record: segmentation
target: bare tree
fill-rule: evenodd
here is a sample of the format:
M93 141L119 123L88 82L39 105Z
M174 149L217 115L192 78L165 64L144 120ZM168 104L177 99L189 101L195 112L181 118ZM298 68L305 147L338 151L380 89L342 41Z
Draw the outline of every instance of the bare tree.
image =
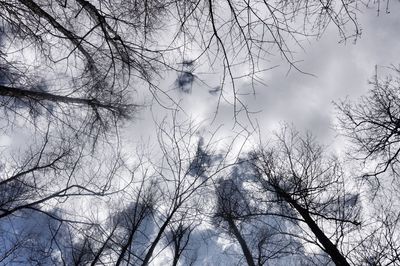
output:
M358 102L343 101L335 105L339 111L339 119L342 132L351 140L350 156L363 163L362 176L368 180L372 187L367 187L369 195L366 200L366 204L372 206L366 214L369 222L362 234L358 251L358 261L362 261L367 265L396 265L399 257L399 247L397 243L399 238L399 214L398 210L399 198L398 198L400 138L399 130L400 126L399 121L400 113L399 102L400 98L399 69L395 67L382 69L389 71L389 75L382 78L378 74L378 67L376 67L376 74L370 82L371 87L367 96L362 96ZM374 180L368 177L375 177Z
M359 243L355 248L354 264L373 265L399 265L400 253L400 248L399 244L400 238L400 226L399 228L400 217L398 209L398 198L396 194L391 195L391 191L385 190L383 195L375 196L373 201L370 201L369 204L374 207L366 214L368 223L360 233L359 239L360 239Z
M254 193L258 193L251 185L254 180L254 175L248 160L242 159L232 170L229 176L219 180L216 189L217 204L213 219L215 224L233 237L235 243L239 244L242 250L244 258L248 265L260 265L275 264L284 265L288 264L293 265L300 265L308 260L302 244L291 236L296 232L295 224L286 223L286 219L297 221L296 218L291 216L287 212L283 213L278 212L271 208L266 209Z
M147 90L163 106L176 107L177 103L168 92L157 86L157 77L169 70L181 72L177 81L185 81L180 86L193 81L194 75L189 71L180 71L176 65L177 59L187 65L193 65L198 61L207 61L209 66L223 66L219 100L227 99L223 85L231 81L235 119L241 111L250 111L239 96L242 92L235 86L235 81L243 77L251 77L253 83L259 81L258 72L265 70L262 58L276 51L295 68L299 70L291 53L303 38L320 36L331 23L335 24L342 40L359 36L360 32L356 14L363 2L350 0L325 2L316 0L267 2L259 0L251 1L181 1L134 1L120 0L112 3L101 0L49 1L17 0L12 1L0 1L1 19L0 40L0 98L6 114L3 118L9 123L18 124L16 120L25 119L41 128L36 120L44 115L62 128L58 131L69 132L75 136L86 135L95 140L135 113L140 105L136 104L135 93ZM248 64L251 72L242 74L242 69L236 71L236 65ZM187 53L195 53L193 60L187 60ZM25 114L31 114L34 118L28 119ZM164 34L166 28L170 34Z
M54 215L54 209L64 210L80 199L95 199L117 193L121 188L113 183L118 171L125 166L125 161L120 158L119 125L133 117L139 106L136 96L146 90L164 107L180 108L168 92L157 86L157 79L168 70L179 71L176 66L177 57L185 59L188 52L197 51L194 61L206 60L209 66L223 66L220 94L220 100L225 98L223 86L231 80L235 118L240 111L248 111L247 106L241 101L235 80L249 76L257 82L257 74L264 69L262 58L269 53L278 51L291 66L299 70L291 53L293 47L299 47L299 39L311 36L320 36L331 22L337 26L342 39L359 35L356 13L359 1L278 1L271 3L264 1L152 1L130 1L76 0L72 1L28 0L0 0L0 78L1 134L12 135L16 132L23 132L32 138L24 138L23 149L4 154L6 164L1 168L0 191L0 221L13 218L21 213L31 211L45 215L61 224L68 224L69 242L62 244L69 248L57 248L62 256L58 262L81 264L103 262L149 264L159 250L168 229L177 224L177 219L193 215L201 205L201 193L209 184L211 179L225 167L224 156L212 157L211 140L207 143L193 141L197 130L175 124L170 132L161 125L159 135L162 157L160 161L152 160L154 182L139 181L141 189L151 183L158 190L155 194L144 192L136 187L128 204L109 217L108 227L101 223L79 219L79 213ZM182 239L174 242L176 261L181 255L184 247ZM183 86L194 79L194 75L188 71L179 76ZM250 65L250 73L239 73L234 67L245 62ZM140 254L134 251L138 234L149 239L140 245ZM140 232L145 224L155 225L151 233ZM14 246L5 248L15 255L21 242L17 241ZM104 156L108 154L117 158L107 165ZM177 237L182 232L173 228ZM60 247L62 241L53 240ZM349 24L353 30L347 31Z
M286 215L288 219L294 219L304 225L304 238L320 247L331 259L337 265L350 265L346 253L346 248L350 240L351 232L357 229L359 225L358 196L351 191L346 190L344 177L338 159L326 157L321 146L317 145L311 136L303 138L296 132L285 127L277 139L277 146L269 150L261 149L251 155L254 166L256 179L260 187L261 193L266 193L265 204L276 204L276 210L281 210L283 215Z
M397 67L391 69L392 74L384 78L379 77L376 68L376 74L370 82L371 88L367 96L362 96L358 103L352 103L348 101L344 101L336 105L339 111L339 117L340 125L345 135L350 138L354 145L353 155L367 163L376 161L376 167L372 173L367 173L366 176L373 176L381 174L390 169L397 177L399 163L398 159L400 152L400 119L400 100L400 90L399 77L400 71Z
M356 14L363 1L321 1L312 0L296 1L242 1L230 0L219 2L210 0L188 1L132 1L120 0L112 3L101 0L52 1L16 0L0 2L2 46L0 57L3 62L0 69L10 71L3 80L1 96L11 97L12 101L19 98L41 104L45 101L74 105L87 110L89 116L97 122L97 127L101 127L99 120L104 121L111 117L118 119L134 111L135 106L128 96L135 90L142 90L137 86L149 87L152 95L160 99L166 92L154 85L153 78L164 70L179 70L175 63L178 51L183 54L183 62L187 62L187 52L198 51L193 61L206 61L224 66L222 84L231 78L235 99L233 103L236 112L248 109L239 97L239 92L233 81L249 75L254 82L260 81L257 74L265 69L262 58L271 53L277 52L295 68L299 70L290 51L300 46L300 41L305 38L321 36L330 23L336 24L341 40L359 36L360 32ZM10 55L15 51L34 54L36 62L25 62ZM235 66L244 62L250 66L250 72L244 74L237 71ZM47 92L37 91L38 83L46 84ZM194 78L190 72L184 71L180 77ZM159 42L161 34L166 43ZM162 34L166 28L171 34ZM33 63L35 70L30 67Z
M142 183L137 194L138 202L134 203L122 212L113 216L114 223L112 231L113 235L110 240L112 249L119 246L121 247L117 252L118 255L115 264L119 265L127 263L128 265L133 264L142 263L148 242L148 234L150 234L153 226L152 221L152 212L154 211L154 207L156 196ZM95 258L91 264L94 265L98 262ZM99 258L101 251L95 257ZM123 230L119 232L118 227L119 227Z
M214 175L226 167L222 157L212 155L213 139L207 142L202 138L197 137L197 129L192 123L179 124L175 119L171 128L164 120L159 127L159 156L152 155L146 160L141 160L137 163L137 167L131 171L132 180L115 196L113 209L118 209L110 213L105 221L99 221L96 226L88 230L82 229L78 236L82 235L90 244L91 249L86 252L92 266L98 263L110 263L118 265L148 265L161 253L168 248L172 248L173 257L171 262L176 265L180 260L193 261L195 257L186 254L190 246L190 238L201 218L200 211L207 199L202 198ZM96 233L92 233L93 228L98 228Z
M217 209L215 214L216 222L221 223L222 221L226 223L228 231L235 237L241 248L246 261L249 266L255 266L254 256L245 238L239 228L237 224L241 217L245 217L247 213L251 213L250 207L243 195L239 189L233 181L228 179L220 181L218 185L216 190L217 196Z
M110 195L119 191L114 185L114 177L122 166L122 161L117 156L115 161L105 162L103 158L97 156L80 145L71 141L55 146L47 134L44 139L36 144L26 147L22 156L19 151L8 154L3 152L0 185L0 223L5 224L10 228L21 226L17 223L32 224L37 219L38 226L46 226L46 224L40 225L42 221L51 225L49 234L54 234L54 239L60 238L58 227L67 227L92 226L96 224L81 213L74 212L74 204L77 210L84 201L88 203L93 199ZM18 248L31 240L30 233L24 234L22 229L20 234L14 236L17 240L14 245L2 250L1 257L18 257L21 252L28 252ZM37 243L38 249L31 247L32 256L41 256L45 254L48 258L57 260L52 250L57 250L54 243L49 236L48 243ZM9 239L9 235L6 230L0 234L2 238ZM78 229L70 231L77 234L71 238L71 244L76 240ZM45 252L38 248L42 245L50 250ZM68 257L67 251L61 248L60 253ZM34 217L47 217L47 221L40 219ZM83 243L83 248L88 245Z
M6 217L22 209L35 209L47 201L58 199L67 198L73 195L101 195L107 192L110 180L106 179L100 179L102 173L101 168L97 169L99 177L97 184L92 183L95 176L85 177L82 171L82 167L84 151L73 145L73 143L65 143L61 146L57 147L52 147L49 143L49 139L45 139L38 147L30 147L22 158L19 154L4 162L0 184L1 194L2 194L0 210L0 218ZM75 175L82 175L78 181L75 177Z
M142 265L148 265L154 255L155 250L162 242L170 226L175 226L183 218L189 221L193 219L199 211L202 200L202 192L206 192L206 188L214 176L225 167L223 158L215 158L212 151L213 145L213 134L207 144L201 139L196 141L197 127L191 123L178 123L174 112L172 126L168 126L165 120L159 126L159 133L158 137L162 154L160 162L154 162L155 175L159 186L162 199L161 204L158 209L155 221L157 225L157 229L155 234L144 258Z
M166 239L168 243L171 247L173 255L172 256L172 266L177 266L178 262L182 261L186 262L188 261L186 258L182 259L191 248L190 242L192 232L196 229L196 224L200 224L200 222L187 219L183 216L180 221L175 224L171 224L170 229L166 234ZM189 263L191 264L195 261L195 257L191 256Z

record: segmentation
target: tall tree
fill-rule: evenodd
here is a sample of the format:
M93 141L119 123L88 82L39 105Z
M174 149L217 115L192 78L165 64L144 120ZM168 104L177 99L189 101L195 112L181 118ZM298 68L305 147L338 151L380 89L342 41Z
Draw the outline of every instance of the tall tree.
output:
M265 204L277 204L276 209L279 210L290 219L294 219L304 225L305 239L309 233L313 238L308 240L321 248L327 254L336 265L350 265L344 243L348 243L352 232L360 225L358 218L358 196L351 191L347 190L343 172L337 159L326 157L322 147L317 144L311 135L303 138L295 131L285 127L277 137L276 147L267 149L262 148L251 154L257 182L260 188L260 193L266 193Z
M400 82L400 68L390 68L390 75L383 77L378 76L378 68L376 68L376 74L370 82L371 87L367 95L361 97L358 103L353 103L349 101L343 101L336 105L339 111L339 119L342 132L351 140L354 145L354 149L352 153L355 158L361 159L368 164L376 160L377 164L371 173L366 173L367 176L374 175L378 175L390 170L397 176L398 172L400 149Z
M149 194L136 192L135 198L117 212L107 228L94 221L83 222L77 213L69 214L65 210L101 197L115 195L123 186L114 183L114 177L121 178L119 170L125 167L125 161L120 158L120 125L136 114L142 95L148 93L163 107L179 109L179 105L169 92L157 85L167 71L179 71L178 81L193 83L195 75L188 70L180 71L176 60L188 65L187 56L194 55L191 63L206 61L208 66L223 66L219 99L226 99L226 90L222 85L230 83L234 97L227 101L233 105L235 118L242 111L249 111L240 97L241 92L235 84L237 79L250 76L253 82L258 81L257 73L264 70L263 57L271 52L279 52L291 66L299 70L291 53L303 38L321 35L331 22L335 24L342 39L359 35L356 12L361 1L345 0L328 2L313 0L297 1L248 1L228 0L220 2L209 0L185 1L75 0L71 1L51 0L0 0L0 134L11 136L11 142L6 144L0 180L0 222L10 219L10 225L16 216L29 211L46 215L55 221L69 225L84 224L89 227L69 227L69 253L56 262L81 264L101 262L104 257L117 264L135 261L148 266L166 236L167 229L176 224L176 219L193 206L199 207L199 193L224 166L222 162L225 157L211 159L201 141L195 145L186 138L194 139L194 130L175 125L171 132L162 127L159 136L162 156L161 163L153 161L153 176L162 202L155 207L143 198ZM140 255L132 251L139 228L149 219L153 219L156 229ZM249 64L250 73L243 73L236 65ZM19 241L9 251L18 252ZM177 260L182 249L180 243L176 253ZM127 233L127 238L120 236L121 231ZM106 155L114 158L110 164ZM58 247L60 254L68 252ZM61 214L54 215L56 208Z
M347 100L336 104L339 114L339 119L341 131L350 141L349 155L357 162L362 161L362 168L358 169L363 181L367 180L365 205L370 206L364 214L368 218L369 224L361 231L357 260L362 261L367 265L389 265L398 263L399 257L399 247L398 243L400 234L399 219L399 207L400 202L399 193L399 181L400 127L400 110L399 106L400 94L400 69L395 67L383 68L376 67L374 76L370 82L370 88L367 95L363 96L355 103ZM377 71L385 71L387 75L380 75Z
M248 244L239 227L238 222L240 218L245 217L247 213L251 213L249 204L247 203L245 198L242 194L240 190L233 181L228 179L229 180L221 180L218 185L216 190L217 198L217 209L215 215L216 220L223 220L218 223L225 222L227 225L227 229L234 237L239 244L243 253L244 257L246 261L249 266L255 266L256 264L254 259L255 257L252 252Z
M302 244L291 236L297 231L294 225L286 222L286 218L292 218L296 221L295 217L291 217L288 213L280 213L276 211L270 205L267 209L253 193L258 193L251 184L254 180L254 175L248 160L241 159L238 163L232 170L230 174L218 180L216 188L216 204L213 222L218 228L232 237L233 241L241 248L244 260L250 265L263 265L276 264L283 265L287 264L294 265L299 265L310 262L303 248Z

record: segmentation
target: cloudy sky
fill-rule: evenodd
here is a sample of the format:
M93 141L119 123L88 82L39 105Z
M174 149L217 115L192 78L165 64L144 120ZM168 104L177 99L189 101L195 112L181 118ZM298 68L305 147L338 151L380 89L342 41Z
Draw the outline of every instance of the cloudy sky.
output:
M250 117L259 123L261 132L268 134L283 122L293 123L299 130L310 130L324 142L331 145L335 140L336 133L333 129L335 111L332 102L347 98L355 100L366 93L369 87L368 80L375 74L375 65L378 65L378 73L384 74L386 66L399 64L398 56L400 52L399 32L400 26L400 6L399 1L391 1L390 14L383 12L377 15L376 6L372 6L368 9L363 7L358 17L362 32L361 36L355 43L352 38L345 42L341 42L334 24L330 26L321 39L310 39L302 43L304 50L296 49L294 56L296 60L301 61L297 65L301 70L313 75L306 75L293 69L278 55L266 59L265 68L277 67L257 75L264 84L256 84L256 94L247 96L242 98L251 111L258 112ZM233 107L222 100L218 113L217 118L213 120L218 97L209 93L209 89L219 85L219 79L214 70L207 70L207 66L197 65L194 72L196 77L191 94L180 93L176 91L176 73L165 76L159 85L178 99L184 111L181 112L183 118L204 121L205 130L223 125L222 134L240 131L238 127L233 127ZM137 118L129 134L134 134L136 140L150 139L149 133L154 126L153 119L159 120L166 115L165 110L152 104L152 108L145 109ZM239 90L247 90L251 85L244 79L236 83ZM244 125L249 125L243 116L240 122Z
M179 92L176 82L178 73L172 71L165 74L158 82L158 86L179 104L178 116L180 120L191 120L202 123L198 134L205 134L219 128L219 138L233 136L245 128L251 131L250 121L258 123L261 134L267 136L283 122L294 124L300 131L309 130L317 136L323 143L341 148L341 140L336 139L338 132L334 130L335 118L335 110L332 102L347 98L353 100L367 93L369 88L368 81L375 73L375 64L379 74L385 75L387 65L400 65L400 1L391 1L390 14L383 12L378 16L375 5L368 9L363 7L358 17L362 32L361 37L355 42L351 39L346 42L341 42L334 24L329 27L321 39L309 39L302 42L304 50L298 48L293 51L297 66L308 75L290 68L289 64L277 54L264 59L264 65L259 68L273 68L258 75L258 79L263 82L255 85L255 93L240 98L253 114L248 118L242 115L237 117L241 126L234 123L234 111L232 105L218 98L218 93L210 93L210 91L219 87L222 77L217 65L215 69L210 69L208 64L197 62L193 65L194 80L190 87L190 93ZM133 148L156 142L156 127L165 117L170 122L172 112L161 106L149 95L139 95L146 104L123 131L123 144L130 152ZM219 259L228 265L227 259L220 256L225 243L220 243L223 239L214 238L205 231L204 235L195 235L194 239L208 237L206 248L199 251L200 255L215 264ZM251 83L245 78L237 81L236 86L239 91L251 91ZM14 140L22 145L24 136L14 135ZM9 141L0 135L0 146ZM157 260L162 264L164 257L160 256ZM219 103L217 115L214 110Z

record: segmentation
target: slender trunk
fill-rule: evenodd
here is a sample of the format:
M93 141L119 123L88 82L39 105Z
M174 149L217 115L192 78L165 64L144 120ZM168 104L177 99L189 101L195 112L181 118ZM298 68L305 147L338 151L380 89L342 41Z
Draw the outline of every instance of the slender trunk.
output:
M142 263L142 266L146 266L148 265L154 251L163 234L174 214L176 210L174 210L167 218L163 224L160 228L158 233L152 244L149 249Z
M114 227L114 228L103 244L101 248L99 249L94 258L91 264L91 266L95 266L96 264L99 260L102 253L105 249L109 241L113 235L115 230L116 230L116 227Z
M177 266L180 256L179 249L179 247L175 249L175 254L173 259L172 266Z
M245 240L242 236L233 219L229 217L228 216L226 220L228 223L229 227L236 238L240 245L246 260L248 265L251 266L255 266L254 260L250 250Z
M128 239L124 246L122 248L119 256L117 261L115 265L118 266L119 266L124 258L125 254L128 249L128 248L131 244L135 233L136 232L136 228L132 228Z
M307 225L324 248L326 253L329 255L334 263L339 266L350 266L345 257L341 253L338 249L336 245L333 244L330 240L320 228L311 216L308 210L299 205L297 201L292 198L291 196L281 189L277 188L278 194L287 202L293 206L302 217Z
M0 85L0 96L3 96L24 99L29 99L37 101L49 101L59 103L73 104L86 105L95 108L102 108L107 109L111 111L118 111L118 108L109 104L100 102L95 99L90 99L71 97L59 95L41 91L35 91L18 88L11 87Z
M181 241L183 236L180 233L179 229L177 229L177 231L173 233L173 239L172 241L174 245L174 250L172 266L177 266L181 254L180 250L181 251L180 247Z

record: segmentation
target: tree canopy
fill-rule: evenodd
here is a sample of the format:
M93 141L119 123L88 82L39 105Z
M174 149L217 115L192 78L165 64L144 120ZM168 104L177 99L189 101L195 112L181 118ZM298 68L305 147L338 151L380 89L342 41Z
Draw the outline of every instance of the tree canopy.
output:
M363 33L358 18L362 11L372 6L380 14L389 12L390 1L334 0L269 1L261 0L144 0L0 0L0 264L11 265L295 265L400 265L399 196L399 68L392 67L388 76L376 74L370 83L369 94L361 97L359 101L346 100L336 103L339 133L348 139L343 148L350 156L335 153L318 141L311 131L304 133L285 123L276 134L264 135L260 124L252 116L255 111L245 98L250 94L257 96L260 88L267 90L263 74L274 68L273 57L303 75L313 74L302 69L296 52L307 49L305 42L320 39L328 31L335 28L337 43L355 42ZM203 119L211 122L198 122L184 106L180 97L196 97L197 82L215 102L214 116ZM136 123L146 111L150 111L148 140L135 138ZM217 121L218 113L230 112L234 127L227 136ZM212 85L205 80L203 70L214 77Z

